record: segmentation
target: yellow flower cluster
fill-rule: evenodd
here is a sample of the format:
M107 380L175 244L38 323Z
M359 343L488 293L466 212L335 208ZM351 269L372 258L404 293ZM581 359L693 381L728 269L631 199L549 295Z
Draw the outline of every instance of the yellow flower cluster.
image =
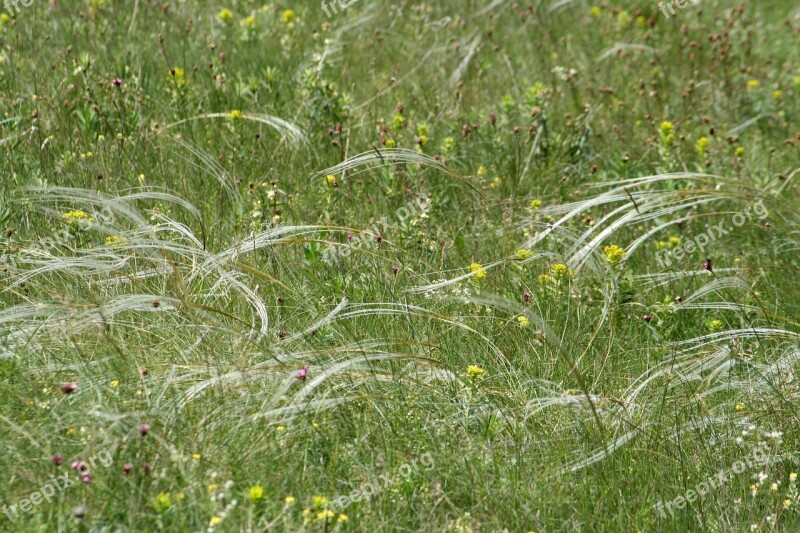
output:
M607 260L613 265L617 265L626 257L627 253L624 249L616 245L612 245L605 246L603 250Z
M486 271L482 265L478 263L474 262L470 264L470 271L475 273L474 278L478 281L482 281L486 276Z

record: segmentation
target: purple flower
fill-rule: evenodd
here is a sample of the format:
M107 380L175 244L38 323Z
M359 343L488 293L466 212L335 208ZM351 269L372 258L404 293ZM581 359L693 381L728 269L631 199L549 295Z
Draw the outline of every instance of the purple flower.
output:
M707 258L703 265L704 270L706 270L710 272L713 272L713 268L711 259L709 258Z
M650 315L643 315L642 319L647 323L650 323L652 319L652 316Z
M277 332L277 336L281 339L285 338L287 334L288 333L284 330L282 329Z
M532 295L531 294L528 290L525 290L522 297L523 297L523 301L526 303L528 303Z
M296 375L296 379L304 381L307 377L308 371L308 365L305 365L303 369L299 370Z
M678 295L676 295L675 298L675 302L678 303L682 303L682 296Z
M60 389L62 393L66 394L70 394L75 391L78 387L78 384L73 382L69 382L71 383L65 383L62 385Z
M64 464L64 457L58 454L54 454L51 458L52 462L57 466L60 466Z
M88 484L91 483L91 477L87 472L82 478L82 480L84 484Z
M128 475L132 470L134 466L134 465L130 463L127 463L123 465L123 470L124 474Z
M71 467L75 470L80 474L85 476L89 474L89 464L81 460L77 460L72 463Z
M120 78L115 78L113 82L115 84L113 85L120 86L122 83L122 79Z
M399 270L399 267L397 265L393 264L391 266L391 269L396 275Z
M151 428L150 424L144 423L146 424L141 424L138 428L138 430L142 436L146 436L149 432Z
M382 236L378 235L375 239L377 244L380 245L382 241Z

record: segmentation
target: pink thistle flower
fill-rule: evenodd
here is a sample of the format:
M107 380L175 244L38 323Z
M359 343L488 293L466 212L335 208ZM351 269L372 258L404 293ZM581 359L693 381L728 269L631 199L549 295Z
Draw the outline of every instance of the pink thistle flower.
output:
M305 365L303 369L299 370L296 375L296 379L303 381L307 378L308 370L308 365Z
M63 465L65 461L64 460L63 456L62 456L58 454L54 454L51 458L52 462L57 466L59 466Z
M78 387L78 384L73 382L69 382L71 383L64 383L60 388L61 392L65 394L70 394L75 391Z
M134 466L134 465L130 463L127 463L123 465L123 471L125 475L127 475L133 470Z
M647 323L650 323L652 319L652 316L650 315L645 315L641 318Z
M146 424L141 424L138 428L138 430L142 436L146 436L149 432L151 428L150 424L144 423Z

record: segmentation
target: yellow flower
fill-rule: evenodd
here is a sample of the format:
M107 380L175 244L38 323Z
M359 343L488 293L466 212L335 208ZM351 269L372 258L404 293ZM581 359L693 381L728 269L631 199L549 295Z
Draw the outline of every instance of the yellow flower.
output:
M11 19L9 15L5 13L1 13L3 14L0 14L0 25L4 24L10 21Z
M339 514L337 521L339 523L345 522L348 520L348 516L345 514Z
M552 266L551 268L551 272L556 279L568 278L573 275L573 271L564 264L560 263Z
M617 265L624 259L627 254L625 250L620 247L616 245L607 245L603 250L607 260L613 265Z
M290 9L288 9L283 12L282 17L284 23L289 24L295 21L296 15L294 11Z
M230 118L234 120L239 119L240 119L244 116L240 110L233 109L235 110L230 111Z
M552 281L552 277L547 274L540 274L537 279L539 283L543 285L548 283Z
M746 151L744 147L743 147L740 146L735 149L735 154L737 157L741 157L745 155Z
M662 143L666 147L671 146L675 136L673 123L669 121L663 121L659 127Z
M322 496L314 496L312 500L314 507L318 508L322 508L326 506L329 502L329 498Z
M717 332L722 330L723 326L724 325L722 321L718 319L713 319L708 321L706 325L708 330L712 333Z
M789 498L783 500L783 504L784 508L789 509L787 508L791 507L792 502Z
M112 380L109 385L112 388L117 388L119 384L119 380Z
M486 372L483 368L477 365L468 365L466 373L469 378L474 379L482 378Z
M741 411L745 409L747 409L746 408L745 404L741 403L737 403L735 406L735 411Z
M756 79L749 79L746 84L748 89L755 89L759 87L760 85L760 81Z
M316 519L320 521L330 519L328 518L333 518L335 515L334 511L328 510L324 510L319 512L316 514Z
M276 431L279 432L284 432L286 430L285 426L280 425L276 427Z
M263 499L264 495L264 490L262 486L256 485L257 486L252 486L247 489L248 496L252 502L257 502Z
M223 518L222 518L218 516L215 516L210 519L209 524L212 526L221 524L223 522Z
M645 27L647 23L647 19L643 16L640 15L636 17L636 22L639 27Z
M477 175L480 176L484 176L486 172L486 168L482 165L480 165L477 171Z
M516 259L523 260L530 258L533 254L530 250L526 249L520 249L515 252Z
M774 100L781 100L783 97L783 91L781 90L775 90L772 95Z
M193 460L198 461L202 458L201 454L197 453L193 453L191 457L192 457Z
M529 321L526 316L521 315L517 317L517 320L519 324L519 326L524 328L528 326L529 326Z
M540 208L542 204L541 200L537 199L535 199L531 201L530 206L531 209L536 209Z
M599 17L601 14L601 9L597 6L593 6L590 11L590 14L595 17Z
M218 485L214 483L210 484L207 487L209 493L216 491L218 487Z
M284 503L288 505L288 504L292 504L297 500L292 496L288 496L284 499Z
M328 183L328 184L332 185L336 183L336 177L333 175L328 175L327 177L326 175L326 179Z
M185 69L177 67L175 67L170 70L170 74L167 76L167 80L171 82L180 87L186 85L185 73Z
M495 177L489 187L493 189L496 188L500 187L502 184L502 179L499 177Z
M700 157L704 156L710 143L709 137L702 137L697 141L696 148L698 153Z
M116 236L107 236L105 239L105 243L107 246L111 246L120 244L124 244L126 241L124 237Z
M670 245L674 247L675 246L679 245L681 242L681 237L677 236L671 236L668 241Z
M82 220L86 220L89 222L94 222L93 218L83 211L79 210L75 210L64 214L63 216L68 222L72 223L76 223Z
M251 15L247 17L242 21L242 25L250 29L254 28L256 25L257 21L255 17Z
M172 505L172 499L170 493L160 492L154 499L151 505L153 509L157 512L161 513L167 511Z
M217 14L218 18L224 22L227 22L233 19L234 15L232 11L230 9L224 8Z
M791 472L789 476L791 482L792 481L796 481L797 477L797 473L795 472Z
M386 139L385 144L386 148L387 148L391 149L396 147L396 141L393 139Z
M481 264L474 262L470 264L470 271L475 273L474 278L478 281L482 281L486 275L486 271Z

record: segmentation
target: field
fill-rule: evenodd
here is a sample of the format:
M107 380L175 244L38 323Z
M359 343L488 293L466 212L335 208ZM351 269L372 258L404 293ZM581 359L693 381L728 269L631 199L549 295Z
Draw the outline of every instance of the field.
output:
M0 531L443 531L448 532L799 531L800 360L800 5L794 0L733 1L579 0L298 1L242 0L5 0L0 26Z

